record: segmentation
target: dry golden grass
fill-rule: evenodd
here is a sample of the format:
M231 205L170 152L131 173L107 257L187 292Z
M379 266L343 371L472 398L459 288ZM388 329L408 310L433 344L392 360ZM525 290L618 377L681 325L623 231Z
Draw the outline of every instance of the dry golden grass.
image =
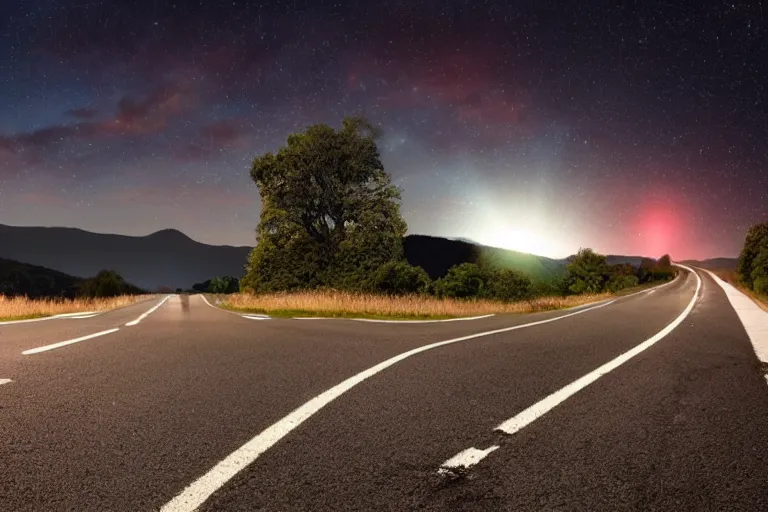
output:
M84 299L40 299L36 300L23 297L7 297L0 294L0 321L36 318L69 313L109 310L134 303L147 297L145 296L121 296L110 298Z
M393 297L332 291L309 291L305 292L254 295L248 294L235 294L222 297L222 306L233 310L256 313L264 313L276 316L316 316L394 318L408 319L464 317L504 313L524 313L573 307L609 298L614 295L607 293L603 294L560 297L543 297L531 300L512 303L503 303L486 300L461 300L416 296Z
M760 295L742 285L739 281L737 272L730 269L715 269L711 271L722 279L735 287L750 298L760 307L764 310L768 312L768 297Z

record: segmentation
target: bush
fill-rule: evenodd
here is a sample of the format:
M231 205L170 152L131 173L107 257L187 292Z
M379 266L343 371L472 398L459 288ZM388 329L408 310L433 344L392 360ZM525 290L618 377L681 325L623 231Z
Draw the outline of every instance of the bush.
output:
M95 298L112 297L121 295L142 293L142 290L128 283L118 274L114 271L106 270L102 270L94 277L85 280L80 287L80 291L79 295L83 297Z
M756 291L754 287L755 286L753 274L756 270L759 279L762 272L760 267L766 265L766 260L768 256L762 256L763 252L768 252L768 222L752 226L748 231L745 240L744 245L739 257L738 273L740 281L746 286Z
M576 294L593 293L600 293L604 288L604 275L607 271L607 264L606 257L595 252L591 248L580 249L573 259L567 266L567 276L568 290L572 293Z
M473 297L491 299L507 302L522 300L530 297L533 289L531 279L526 275L516 270L480 266L470 263L464 263L450 268L446 276L435 282L433 289L436 296L451 298L469 298Z
M484 288L481 293L484 297L495 299L504 302L512 302L522 300L530 297L532 293L532 283L530 278L524 274L518 271L510 269L491 269L487 274Z
M462 298L477 297L483 292L487 278L484 272L478 265L470 263L462 263L462 264L451 267L446 275L434 283L433 290L438 297L453 298Z
M409 265L407 262L389 262L379 267L372 279L371 286L376 291L391 295L418 294L424 293L428 291L430 284L430 280L428 275L421 267Z
M606 285L606 289L611 292L616 292L622 289L627 288L633 287L638 285L639 281L637 277L633 275L613 275L610 279Z
M752 263L752 271L750 275L753 285L753 290L760 294L768 295L768 247L762 249L754 259Z

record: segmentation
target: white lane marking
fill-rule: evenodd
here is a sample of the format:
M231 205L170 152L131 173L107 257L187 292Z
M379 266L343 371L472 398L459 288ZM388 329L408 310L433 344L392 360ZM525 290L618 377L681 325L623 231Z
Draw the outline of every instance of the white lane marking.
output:
M60 314L30 319L10 321L0 321L0 326L7 325L27 323L51 320L56 319L81 318L79 317L88 318L82 315L89 315L94 316L100 314L97 312L80 312L78 313L74 313Z
M488 318L496 315L493 314L470 317L464 317L444 319L428 320L396 320L376 319L354 318L351 320L362 322L385 323L425 323L451 322L473 320Z
M89 314L73 316L67 317L70 319L82 319L91 318L99 315L99 313L91 313L93 314Z
M56 349L73 344L97 337L103 336L109 334L119 331L119 328L115 328L73 339L55 343L53 344L35 348L26 350L21 353L24 355L31 355Z
M125 324L127 326L134 326L141 322L145 318L156 310L164 303L170 298L175 295L167 295L167 296L160 301L160 302L150 309L142 314L136 319Z
M264 430L217 464L205 474L191 484L162 508L160 512L191 512L201 505L215 492L241 471L253 462L263 453L332 401L361 382L395 364L419 353L454 343L549 323L557 321L608 306L615 300L596 306L549 319L483 332L422 346L400 354L384 361L345 380L310 400Z
M667 326L652 337L612 360L564 387L509 419L500 424L495 430L509 434L513 434L534 421L582 389L647 349L665 337L683 322L695 305L701 286L701 278L691 269L682 265L677 265L695 274L697 281L696 290L692 298L683 312Z
M271 318L272 317L264 316L258 316L242 315L243 318L254 320L270 320Z
M339 319L338 317L292 317L293 320L330 320Z
M499 445L494 445L484 450L482 450L472 447L460 452L443 463L437 473L443 474L450 473L452 469L467 468L471 467L477 464L489 454L499 448Z
M713 279L724 291L731 305L737 314L753 346L754 351L761 362L768 362L768 313L762 309L756 304L746 295L708 270L702 269L710 275Z
M654 288L654 289L649 290L647 293L649 295L657 291L658 290Z
M0 379L0 385L11 383L13 381L10 379Z

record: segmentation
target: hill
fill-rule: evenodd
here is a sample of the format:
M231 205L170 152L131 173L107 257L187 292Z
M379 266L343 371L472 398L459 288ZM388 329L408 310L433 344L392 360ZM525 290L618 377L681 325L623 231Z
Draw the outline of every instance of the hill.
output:
M427 272L432 279L436 279L445 275L450 267L464 262L477 263L483 262L505 268L513 268L526 273L535 279L547 281L556 276L564 275L565 269L563 263L553 259L515 251L481 245L463 240L453 240L423 235L407 235L404 240L405 256L410 264L420 266Z
M163 230L143 237L94 233L74 228L46 227L16 227L0 225L0 258L25 262L30 266L46 267L45 271L67 275L70 279L89 277L104 269L114 269L128 282L147 290L154 291L161 288L190 289L194 283L201 283L215 276L243 277L246 260L251 247L214 246L197 242L176 230ZM467 240L454 240L423 235L407 235L404 240L405 257L410 264L421 266L434 279L444 276L451 266L466 262L477 263L483 262L501 267L517 269L538 280L548 281L555 277L564 275L566 261L478 244ZM608 256L609 263L631 263L638 266L640 256ZM57 282L67 283L62 276Z
M31 298L50 297L61 297L74 298L85 280L44 267L22 263L12 260L0 258L0 294L8 296L25 295Z
M45 267L77 277L91 277L103 269L116 270L126 281L151 291L164 287L188 289L195 283L221 275L242 276L244 265L251 247L212 246L200 243L175 230L165 230L141 237L94 233L74 228L46 227L16 227L0 225L0 257Z
M684 264L711 270L736 270L738 266L738 258L732 258L723 257L719 258L714 258L703 260L687 260L681 262Z

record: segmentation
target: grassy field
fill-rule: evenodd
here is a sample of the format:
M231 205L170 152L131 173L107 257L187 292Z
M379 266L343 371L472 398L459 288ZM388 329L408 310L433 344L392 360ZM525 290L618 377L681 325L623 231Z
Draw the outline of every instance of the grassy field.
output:
M441 319L503 313L527 313L573 307L613 297L611 293L562 297L542 297L531 300L512 303L503 303L486 300L459 300L417 296L393 297L330 291L312 291L307 292L256 295L236 294L221 297L221 306L234 311L265 314L283 317L313 317L414 319Z
M722 279L735 287L748 296L759 306L766 311L768 311L768 296L760 295L745 287L738 281L738 277L736 271L729 269L713 269L712 272Z
M86 299L46 299L34 300L23 297L7 297L0 294L0 322L7 321L40 318L60 314L95 311L104 311L131 304L147 297L145 296L122 296L110 298Z

